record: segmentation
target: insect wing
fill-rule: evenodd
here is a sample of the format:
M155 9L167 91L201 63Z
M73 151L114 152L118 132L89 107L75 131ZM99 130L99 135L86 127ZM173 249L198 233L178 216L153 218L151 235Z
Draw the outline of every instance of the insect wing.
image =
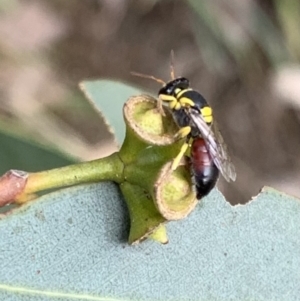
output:
M231 179L231 181L235 181L236 179L236 173L235 168L228 153L227 146L219 130L218 129L217 124L214 122L212 126L213 127L212 134L213 132L215 136L215 140L217 143L218 153L217 157L221 159L221 172L224 177L228 183Z
M235 169L228 154L226 145L222 136L220 132L216 126L214 122L212 126L207 125L202 116L194 109L189 110L190 116L192 120L199 130L205 142L207 148L215 164L222 174L224 176L225 180L229 182L230 180L235 181L236 175Z

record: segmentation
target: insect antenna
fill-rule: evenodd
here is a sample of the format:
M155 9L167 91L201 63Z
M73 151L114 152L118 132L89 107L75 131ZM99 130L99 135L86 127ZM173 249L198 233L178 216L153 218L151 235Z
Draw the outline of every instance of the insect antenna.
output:
M166 82L161 79L155 77L151 75L148 75L135 72L130 72L131 75L139 77L146 78L153 80L163 85L167 84L166 83Z
M170 69L171 79L174 80L175 78L175 71L174 64L175 58L174 51L172 48L170 55Z

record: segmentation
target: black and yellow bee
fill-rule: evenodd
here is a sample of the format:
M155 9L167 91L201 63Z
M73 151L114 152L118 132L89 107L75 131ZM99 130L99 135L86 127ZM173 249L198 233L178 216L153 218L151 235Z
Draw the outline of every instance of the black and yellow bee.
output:
M227 181L234 181L236 177L236 173L227 151L227 148L214 120L212 109L208 104L203 96L197 91L191 88L189 80L183 77L176 78L174 74L174 70L171 64L171 76L172 80L166 83L160 79L151 76L135 73L135 75L153 79L164 85L159 91L158 95L159 99L158 103L158 107L162 112L162 104L166 104L171 111L173 117L179 128L178 132L176 135L179 140L185 138L185 142L182 146L180 152L173 161L172 167L173 171L177 168L181 160L188 150L190 150L189 162L197 199L200 199L209 193L215 185L220 172Z

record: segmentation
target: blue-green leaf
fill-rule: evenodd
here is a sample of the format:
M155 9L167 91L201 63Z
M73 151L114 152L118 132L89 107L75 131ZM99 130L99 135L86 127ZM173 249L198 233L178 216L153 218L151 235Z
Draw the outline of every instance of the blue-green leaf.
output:
M201 201L196 209L187 219L168 224L169 245L161 245L149 240L137 246L130 246L126 244L129 224L127 211L117 186L112 183L101 183L70 188L41 197L39 201L23 207L13 214L0 220L0 300L198 300L299 300L300 292L300 201L268 188L248 205L230 206L216 189Z
M16 169L28 171L32 172L47 169L64 166L76 162L72 158L53 150L44 148L44 147L35 143L26 140L13 134L0 132L0 175L11 169Z
M53 150L44 148L44 147L28 140L21 138L9 131L5 132L0 131L0 176L6 172L11 169L16 169L31 172L49 169L64 166L76 162L72 158ZM13 207L0 207L0 213L7 211Z
M115 137L118 143L121 144L125 137L125 126L123 116L123 106L129 97L136 95L142 94L142 90L124 83L115 81L107 80L97 80L93 81L85 81L80 84L81 88L87 97L98 110L99 111L109 127L112 133L115 134Z

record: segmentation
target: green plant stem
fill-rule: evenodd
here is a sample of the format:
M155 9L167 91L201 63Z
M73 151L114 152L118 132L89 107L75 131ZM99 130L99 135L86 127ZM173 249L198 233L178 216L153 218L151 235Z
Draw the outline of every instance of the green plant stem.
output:
M22 195L31 194L39 191L74 185L83 183L96 182L106 180L114 181L118 183L123 182L123 164L117 152L110 156L92 161L85 162L51 170L34 173L30 173L28 179L27 183Z

